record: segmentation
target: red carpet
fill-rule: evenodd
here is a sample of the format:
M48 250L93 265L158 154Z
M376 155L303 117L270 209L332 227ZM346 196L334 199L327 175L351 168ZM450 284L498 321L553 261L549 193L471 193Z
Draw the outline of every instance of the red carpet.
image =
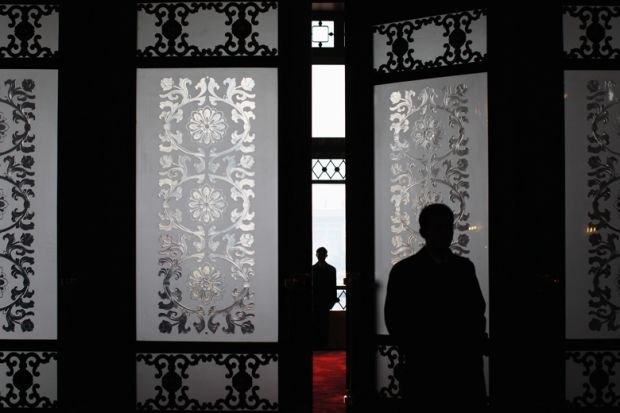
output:
M313 413L344 413L345 409L344 398L346 386L346 353L343 351L315 351L313 354Z

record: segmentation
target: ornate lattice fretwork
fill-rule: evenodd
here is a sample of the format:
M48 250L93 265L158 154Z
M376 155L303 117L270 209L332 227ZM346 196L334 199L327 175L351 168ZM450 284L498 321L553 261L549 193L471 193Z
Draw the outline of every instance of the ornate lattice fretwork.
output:
M620 26L620 6L564 6L564 15L578 19L580 32L579 37L580 45L577 47L570 48L565 47L564 53L566 57L578 59L620 59L620 47L613 47L612 42L614 40L616 45L620 45L620 39L614 39L612 32L612 22ZM615 27L616 34L620 32L620 27Z
M156 16L155 28L159 31L154 34L155 42L137 51L138 57L194 57L217 56L277 56L277 48L259 42L260 15L277 9L277 1L259 1L257 2L198 2L184 3L180 2L162 3L138 3L138 12ZM192 44L188 42L189 34L185 29L190 24L187 16L206 12L214 14L221 18L229 29L224 35L223 43L208 47L203 47L198 44Z
M486 59L486 50L472 49L473 42L468 36L472 34L472 23L486 17L486 10L480 9L411 20L379 25L373 28L376 37L380 37L380 42L384 42L387 47L385 54L385 59L380 59L380 63L375 62L375 71L381 73L399 72L470 63L480 62ZM446 42L442 44L443 54L438 46L436 56L420 58L416 50L416 34L430 26L435 26L439 30L443 30L442 35Z
M388 381L386 385L378 389L379 396L383 398L400 398L399 387L399 381L397 377L397 372L402 362L402 356L399 351L398 346L387 344L378 345L378 356L387 361L381 361L381 363L385 363L388 370L387 379Z
M47 352L0 352L0 366L6 366L7 369L6 376L11 382L6 383L5 388L0 389L0 407L5 408L48 408L57 406L57 401L55 398L40 394L41 384L39 383L41 366L57 362L57 353Z
M620 352L614 351L577 351L566 353L565 358L568 364L575 364L581 369L579 377L568 377L569 380L577 380L579 385L574 387L582 389L582 393L578 395L567 395L568 401L572 406L579 407L620 407L620 397L617 386L619 382L617 370L620 363Z
M136 357L138 362L155 368L154 378L160 383L154 387L155 396L142 401L138 401L137 408L141 410L159 409L164 410L200 410L217 411L226 410L230 411L247 410L277 410L278 402L264 398L259 394L260 386L256 383L261 377L260 371L262 367L275 363L278 359L277 354L140 354ZM215 394L225 394L225 398L218 398L211 400L199 400L190 398L191 384L190 367L201 369L209 369L209 365L222 366L226 372L221 379L221 389L210 389ZM204 394L209 394L209 390L200 392Z
M58 54L58 50L53 50L49 47L45 47L41 45L42 36L41 31L42 25L41 21L42 17L57 14L60 6L51 4L45 5L30 4L26 5L12 5L0 4L0 16L5 16L9 18L8 28L14 31L8 35L6 40L0 38L0 57L7 58L41 58L56 57Z

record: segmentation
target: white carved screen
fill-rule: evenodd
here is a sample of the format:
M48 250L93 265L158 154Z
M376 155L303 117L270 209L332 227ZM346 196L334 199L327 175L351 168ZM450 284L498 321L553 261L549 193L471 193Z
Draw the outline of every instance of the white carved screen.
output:
M566 339L620 338L620 285L618 253L620 230L620 192L618 164L620 153L620 71L565 71L565 181L566 281Z
M1 339L22 339L53 340L57 338L57 130L58 75L56 70L9 69L0 71L0 311Z
M193 69L139 69L137 75L137 184L136 192L137 258L137 339L163 341L217 341L274 342L278 340L277 179L277 68L197 68Z
M455 233L452 248L455 253L466 256L473 261L483 294L488 305L488 172L487 77L484 73L379 85L375 87L375 267L377 315L377 334L387 334L383 312L388 276L393 264L418 251L424 242L418 232L418 214L426 204L440 202L449 205L455 213Z

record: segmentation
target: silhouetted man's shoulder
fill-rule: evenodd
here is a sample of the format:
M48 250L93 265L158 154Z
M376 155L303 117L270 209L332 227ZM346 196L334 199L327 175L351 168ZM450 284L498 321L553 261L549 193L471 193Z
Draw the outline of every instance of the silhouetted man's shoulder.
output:
M410 267L418 265L424 258L421 253L420 251L417 253L412 255L405 258L394 264L393 269L396 270L404 269Z
M326 263L322 266L318 263L316 263L312 265L313 270L323 270L327 272L328 271L334 271L336 270L334 266L333 266L328 263Z
M473 262L468 258L453 253L452 255L452 259L455 264L462 266L474 266Z

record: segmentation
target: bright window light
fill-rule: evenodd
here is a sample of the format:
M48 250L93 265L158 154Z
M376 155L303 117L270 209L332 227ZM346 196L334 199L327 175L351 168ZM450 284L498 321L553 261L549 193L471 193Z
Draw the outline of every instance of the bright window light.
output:
M345 138L345 69L344 65L312 65L312 136L324 138L328 137Z
M325 247L328 251L327 262L335 267L337 272L337 285L344 285L345 270L346 262L346 235L345 231L346 227L345 212L345 184L312 184L313 247L312 255L313 259L313 265L316 261L316 249L320 247Z

